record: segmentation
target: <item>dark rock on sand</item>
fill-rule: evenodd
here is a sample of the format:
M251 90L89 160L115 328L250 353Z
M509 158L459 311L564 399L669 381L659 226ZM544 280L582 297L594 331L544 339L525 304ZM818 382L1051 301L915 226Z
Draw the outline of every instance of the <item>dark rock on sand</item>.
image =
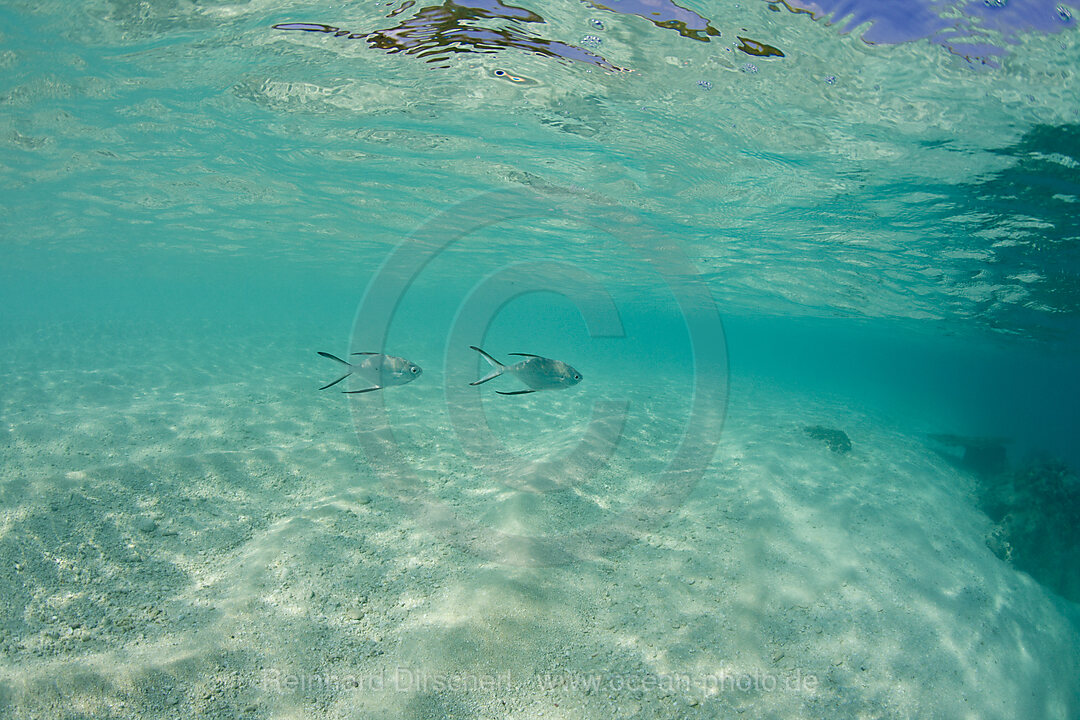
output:
M823 441L829 449L838 454L845 454L850 451L852 447L850 439L844 431L837 429L819 425L804 427L804 431L811 437L817 440Z
M1080 522L1080 475L1063 461L1051 458L1038 458L1022 463L1015 469L992 476L978 478L979 506L995 523L986 539L988 547L1001 559L1028 573L1045 586L1074 602L1080 602L1080 543L1076 529Z
M950 434L932 434L927 437L941 445L957 450L962 454L958 457L950 455L950 459L957 461L960 466L984 476L990 476L1000 474L1008 469L1008 458L1006 450L1007 439L996 437L973 437Z

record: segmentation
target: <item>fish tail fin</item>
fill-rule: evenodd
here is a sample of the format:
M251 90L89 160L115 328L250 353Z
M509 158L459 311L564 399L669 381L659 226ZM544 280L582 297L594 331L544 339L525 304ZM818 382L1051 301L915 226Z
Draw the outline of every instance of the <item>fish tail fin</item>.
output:
M344 360L334 355L321 351L317 351L317 354L323 357L331 359L337 361L337 362L351 367L351 364Z
M353 373L350 372L343 375L330 383L319 388L319 390L324 390L337 384L348 377Z
M487 382L501 375L505 369L504 365L495 359L480 348L475 346L470 346L470 348L480 353L494 369L490 373L479 380L469 384L473 386Z
M316 351L318 355L334 360L351 368L351 364L334 355L320 351ZM351 370L332 382L318 389L323 390L333 386L350 376L352 372Z

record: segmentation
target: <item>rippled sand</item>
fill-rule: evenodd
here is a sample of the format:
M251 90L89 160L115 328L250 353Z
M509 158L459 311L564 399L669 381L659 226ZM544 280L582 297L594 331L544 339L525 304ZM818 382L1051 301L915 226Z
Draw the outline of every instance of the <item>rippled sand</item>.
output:
M26 356L4 364L0 460L0 710L7 717L382 717L785 717L1068 718L1076 713L1075 609L996 558L984 544L990 521L975 509L972 483L926 446L917 431L822 398L800 397L751 380L735 384L717 455L702 479L674 489L677 501L653 513L652 482L681 436L688 382L598 379L569 392L506 398L482 388L487 421L504 447L484 461L467 436L478 427L448 412L441 374L385 395L398 465L372 470L356 433L380 430L365 399L315 391L329 368L317 358L251 342L224 351L219 366L193 360L198 348L148 349L100 371ZM611 460L574 464L556 477L543 472L581 441L596 401L629 401ZM852 452L838 455L802 431L808 423L843 428L852 440Z

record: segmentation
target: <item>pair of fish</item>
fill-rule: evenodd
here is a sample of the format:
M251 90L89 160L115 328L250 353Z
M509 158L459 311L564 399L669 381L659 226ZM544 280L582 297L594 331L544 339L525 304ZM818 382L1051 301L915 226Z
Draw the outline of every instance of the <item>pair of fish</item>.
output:
M514 375L531 389L510 392L496 391L503 395L521 395L543 390L563 389L577 384L583 378L579 372L564 362L526 353L510 353L527 359L511 365L502 364L479 347L469 346L484 357L493 369L490 373L469 385L480 385L504 374ZM371 386L358 390L346 390L346 394L365 393L411 382L423 374L420 367L404 358L376 353L364 352L352 353L363 357L360 361L351 363L331 354L319 351L319 355L348 366L349 371L320 390L334 386L352 375L356 375Z

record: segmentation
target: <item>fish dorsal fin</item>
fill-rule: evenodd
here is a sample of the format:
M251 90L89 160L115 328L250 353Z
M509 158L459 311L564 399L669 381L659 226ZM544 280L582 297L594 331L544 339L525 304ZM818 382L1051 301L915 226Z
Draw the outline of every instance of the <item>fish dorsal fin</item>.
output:
M379 355L382 353L368 352L354 352L350 354L353 355Z
M537 355L533 354L523 353L507 353L510 355L527 357L542 358L542 356Z

